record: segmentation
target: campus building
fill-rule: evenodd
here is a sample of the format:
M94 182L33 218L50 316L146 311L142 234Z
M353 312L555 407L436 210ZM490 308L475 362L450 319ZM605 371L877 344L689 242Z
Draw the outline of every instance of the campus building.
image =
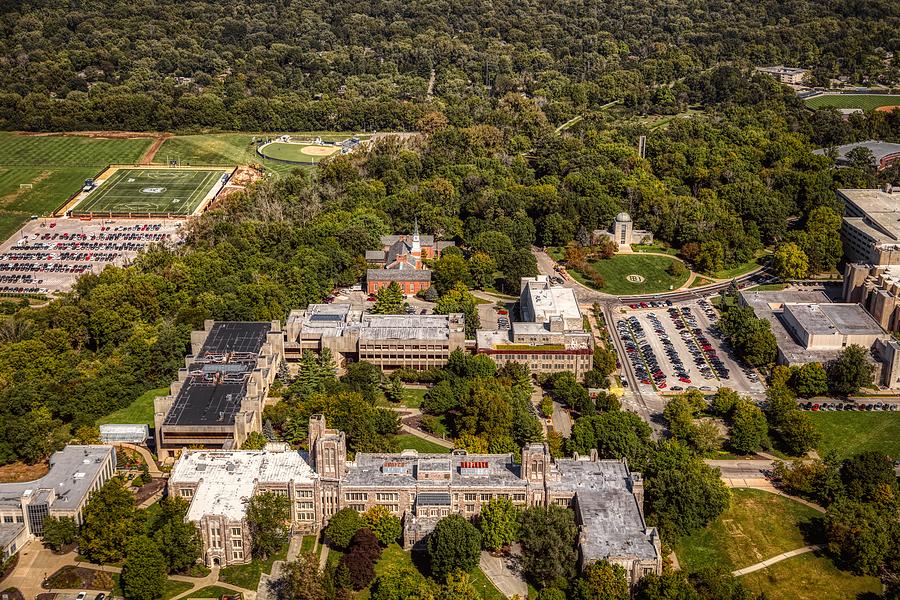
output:
M421 454L412 449L394 454L357 453L353 461L347 461L346 438L342 432L328 429L321 414L310 417L308 464L300 454L283 448L256 452L189 451L182 455L169 480L169 493L190 499L189 519L201 528L206 564L229 564L249 561L246 549L250 545L245 518L245 502L251 495L268 489L290 497L292 526L306 532L320 531L335 512L348 507L361 513L376 505L383 506L402 520L404 548L418 548L440 519L454 513L473 519L492 498L507 498L520 507L559 505L574 509L580 530L578 541L581 567L603 559L624 566L632 583L648 573L661 573L660 539L655 529L646 525L643 512L643 482L640 473L631 472L624 461L598 459L595 451L591 456L552 460L546 444L529 444L522 450L520 463L510 454L471 455L462 450L447 454Z
M477 352L488 355L500 366L510 362L518 362L527 365L533 374L572 371L578 379L593 368L593 338L591 332L585 330L584 319L573 290L568 288L551 286L549 279L545 274L534 277L522 278L519 305L520 320L512 321L509 329L481 330L476 332Z
M417 225L412 235L397 235L381 236L381 249L365 252L365 260L374 267L367 270L366 277L366 288L370 295L387 286L396 281L406 295L413 295L430 287L431 283L431 272L424 261L437 259L445 248L455 244L451 241L435 241L434 236L428 235L419 236Z
M239 448L252 431L261 431L262 411L268 390L284 357L284 339L279 322L217 322L207 320L202 331L192 332L191 341L192 354L185 359L185 367L179 370L178 377L171 385L170 394L154 399L154 418L157 455L161 461L189 445L230 450Z
M608 230L595 230L592 234L592 243L596 244L604 237L611 239L620 248L629 246L633 244L649 244L653 242L653 234L649 231L634 229L633 222L629 214L625 212L621 212L616 217L614 221Z
M376 365L385 371L407 368L420 370L443 367L453 350L465 348L465 322L463 314L437 315L380 315L370 314L349 304L311 304L305 309L291 311L284 329L284 352L289 363L299 361L303 352L309 350L319 354L325 348L329 349L338 367L343 369L349 362L366 361Z
M900 144L871 140L859 142L838 146L832 149L825 148L814 150L814 154L825 156L833 150L837 166L847 166L851 163L847 155L853 150L859 148L864 148L870 151L875 161L876 168L880 171L885 169L900 157ZM860 109L852 109L861 111Z
M791 84L801 84L805 82L810 72L806 69L791 67L786 67L782 65L769 67L757 67L757 71L765 73L772 76L782 83Z
M0 562L16 553L30 540L43 535L44 520L48 517L72 517L79 526L82 520L82 512L92 493L104 485L114 474L116 466L116 455L113 446L93 445L70 445L52 455L49 460L49 472L35 481L0 484Z
M900 192L894 193L893 187L889 185L882 189L841 189L837 191L838 199L844 204L844 213L841 234L845 257L848 263L865 263L875 266L900 264L900 196Z
M858 345L871 351L872 361L876 366L876 381L886 387L897 387L897 375L900 371L900 346L863 307L856 303L832 303L823 292L805 291L774 291L770 292L742 291L739 296L741 304L752 308L756 316L768 320L778 347L777 363L790 366L816 362L824 364L838 357L841 351L849 345Z

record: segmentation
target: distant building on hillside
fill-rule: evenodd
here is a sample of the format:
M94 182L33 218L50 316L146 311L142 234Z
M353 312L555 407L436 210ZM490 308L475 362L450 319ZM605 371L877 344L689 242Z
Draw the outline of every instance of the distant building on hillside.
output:
M366 275L366 290L372 294L394 282L398 283L406 295L413 295L431 286L431 272L426 266L424 261L438 259L445 248L455 245L452 241L435 241L434 236L428 235L419 235L417 224L414 233L410 235L390 235L380 237L381 249L365 252L365 261L374 267L368 269Z
M757 67L757 71L768 74L776 78L779 82L789 84L801 84L809 77L809 70L800 68L786 67L782 65L768 67Z
M604 236L612 239L620 248L624 246L629 246L633 244L647 244L652 243L653 239L652 232L634 229L632 220L629 214L625 212L621 212L616 217L613 223L608 230L595 230L592 234L592 243L597 244Z
M263 407L268 390L284 357L284 340L280 322L220 322L209 320L204 323L204 330L192 332L191 340L192 354L185 359L185 367L179 370L177 380L171 384L170 394L154 399L154 419L157 455L161 461L188 446L232 450L240 448L251 432L261 432Z
M579 380L593 368L593 338L591 332L585 330L583 316L573 291L569 288L552 286L547 275L522 278L519 305L520 320L511 322L509 329L481 330L476 331L477 352L488 355L500 366L510 362L519 362L528 366L534 374L572 371Z

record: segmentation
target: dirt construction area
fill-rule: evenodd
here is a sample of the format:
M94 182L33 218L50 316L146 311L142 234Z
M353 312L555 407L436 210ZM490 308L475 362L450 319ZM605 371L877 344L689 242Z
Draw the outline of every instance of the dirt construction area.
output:
M621 361L624 368L631 369L637 380L642 392L678 393L691 389L713 392L721 387L728 387L743 395L759 398L764 396L765 388L758 374L735 357L728 344L720 334L715 324L718 319L717 311L705 300L682 303L675 303L670 306L660 303L656 306L623 307L615 311L617 325L615 335L619 335L625 344L628 355Z
M139 252L154 243L173 244L181 243L180 231L183 220L101 219L85 220L69 218L51 218L30 220L21 229L0 245L0 296L47 295L69 290L80 275L87 272L99 273L107 265L122 266L131 262Z

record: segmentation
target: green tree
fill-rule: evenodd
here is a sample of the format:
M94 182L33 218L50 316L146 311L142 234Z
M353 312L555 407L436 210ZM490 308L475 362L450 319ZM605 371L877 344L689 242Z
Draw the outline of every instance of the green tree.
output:
M729 442L731 447L737 452L743 454L749 454L755 452L767 444L768 434L768 425L765 416L759 407L746 400L741 400L736 405L731 418L731 434Z
M795 243L790 242L779 245L774 253L773 260L773 268L776 274L783 279L805 279L809 274L809 259L803 250Z
M465 334L467 339L473 339L475 335L475 331L480 327L480 319L478 315L477 304L475 297L468 290L465 284L461 282L457 282L456 284L439 298L434 309L434 314L440 314L463 313L465 320Z
M398 376L393 376L385 379L382 386L382 390L386 399L390 402L397 404L401 403L405 397L405 389L402 381Z
M609 377L615 371L617 358L615 351L600 344L597 344L594 349L594 360L593 369L597 371L604 377Z
M481 534L470 522L460 515L454 514L441 519L427 539L427 550L432 572L439 580L446 578L449 574L460 570L466 572L470 571L478 564L481 548Z
M846 494L853 499L866 502L881 501L898 497L898 483L892 457L877 451L866 451L855 455L843 461L840 470L840 475Z
M310 552L301 552L296 560L285 563L282 567L280 576L275 582L274 587L278 600L321 600L327 597L325 582L319 568L319 561L318 556Z
M557 505L546 507L535 506L525 509L520 516L520 532L523 555L523 572L535 581L551 582L558 578L568 579L573 577L577 558L575 547L577 529L572 511Z
M802 456L816 447L821 439L821 435L812 422L808 415L795 409L787 415L778 430L779 437L786 452L794 456Z
M389 285L378 290L376 294L376 300L372 308L373 314L402 314L404 311L404 306L405 302L402 288L396 281L392 281Z
M519 516L518 510L508 498L494 498L482 507L478 522L482 537L482 544L485 549L496 550L513 543L518 538L519 528L518 520Z
M145 535L140 535L131 540L127 547L120 577L120 583L123 594L128 600L155 600L162 597L166 583L167 565L166 560L156 543Z
M94 563L114 563L122 560L124 551L133 533L133 521L135 516L134 497L124 486L120 477L114 477L92 495L84 509L78 543L80 552Z
M435 261L433 268L433 284L442 295L461 284L467 289L472 282L472 278L469 271L469 266L464 258L460 254L445 253L439 259Z
M671 398L666 405L663 412L663 417L673 438L682 441L688 441L693 433L694 427L693 423L694 413L694 408L686 398L682 394Z
M386 546L396 541L402 535L402 526L399 518L395 516L384 505L375 505L365 512L362 517L362 526L372 532L376 537L382 546Z
M825 518L825 528L829 551L840 559L842 563L856 574L865 575L873 575L880 572L888 558L896 555L900 542L900 525L895 507L891 505L883 506L842 498L833 503L829 508Z
M241 446L241 450L262 450L268 441L264 435L259 432L253 431L249 433L247 438Z
M383 573L377 576L370 589L370 600L397 600L420 599L425 600L425 596L429 594L429 584L419 571L413 567L393 565Z
M829 382L829 386L834 393L843 396L848 396L859 392L861 388L873 386L873 365L868 361L867 351L861 346L853 344L844 348L836 359L830 362L827 370Z
M201 542L196 526L185 518L190 504L184 499L180 497L169 496L160 501L160 512L148 530L152 532L152 537L166 560L168 573L178 573L186 571L197 562L201 555Z
M74 543L77 537L78 529L77 525L72 517L63 517L49 516L44 521L42 542L47 547L57 551L64 547Z
M264 492L253 495L247 503L246 520L252 538L252 553L254 557L264 559L270 556L283 547L287 540L289 531L287 525L290 519L290 502L287 497L273 492Z
M741 399L737 392L727 387L720 387L717 391L712 400L711 405L712 412L717 415L723 417L729 417L735 407Z
M93 426L80 426L75 432L75 438L78 444L87 445L101 444L99 427Z
M791 385L796 392L798 396L807 398L826 394L828 390L828 378L825 370L821 363L817 362L811 362L803 365L792 374L791 381Z
M635 600L662 600L666 599L681 600L697 600L698 598L684 571L665 571L660 575L652 574L645 576L638 582L634 596Z
M470 257L468 267L474 286L480 289L485 289L493 286L494 282L494 275L497 270L497 264L491 256L484 252L476 252Z
M614 565L604 560L589 565L584 571L575 586L576 597L580 600L630 600L630 592L625 569L618 565Z
M798 411L796 399L792 391L784 384L780 384L772 383L766 391L766 414L771 427L778 428L782 426L787 420L790 415Z
M720 478L719 471L708 466L685 446L675 441L662 442L645 470L646 484L646 502L650 521L658 526L663 536L674 536L687 534L703 527L724 512L730 504L731 494Z
M349 508L344 508L335 513L330 519L325 531L325 535L330 543L340 550L346 549L356 532L363 527L363 522L359 514L356 510Z
M577 452L582 455L588 455L592 449L596 449L600 458L615 459L627 458L630 465L637 469L646 464L650 452L651 440L651 430L648 424L636 414L623 411L611 411L591 416L577 418L573 426L568 446L569 452Z

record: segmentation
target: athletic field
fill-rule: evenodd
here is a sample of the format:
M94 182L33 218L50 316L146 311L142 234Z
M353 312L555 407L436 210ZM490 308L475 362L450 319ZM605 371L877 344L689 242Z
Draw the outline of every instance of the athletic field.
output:
M266 158L291 162L312 164L317 163L329 156L337 154L341 151L341 147L336 145L324 145L311 143L274 141L259 147L259 154Z
M98 187L77 204L73 211L73 215L100 214L160 214L189 215L194 212L210 192L230 170L157 169L153 168L119 168L107 179L99 183Z
M858 94L830 94L810 98L804 101L811 108L820 108L831 107L841 109L847 109L858 108L868 112L883 106L895 106L900 105L900 95Z

